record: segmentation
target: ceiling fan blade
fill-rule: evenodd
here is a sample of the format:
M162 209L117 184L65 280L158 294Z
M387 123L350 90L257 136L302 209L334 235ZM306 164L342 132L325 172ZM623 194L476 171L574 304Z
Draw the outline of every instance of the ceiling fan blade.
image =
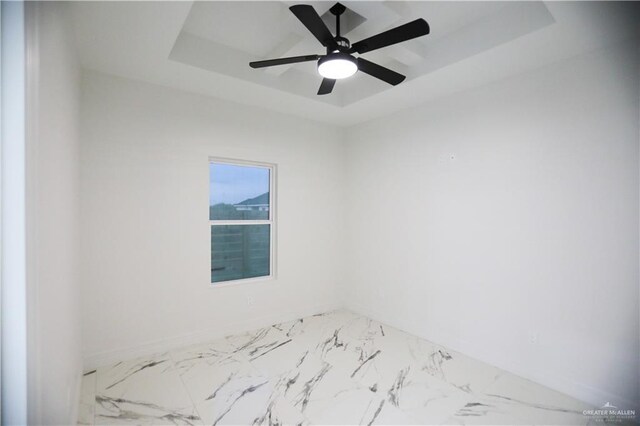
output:
M321 84L317 94L322 95L331 93L333 89L336 82L336 81L337 80L333 79L324 78Z
M366 60L362 58L357 58L358 70L361 71L395 86L405 80L405 76L387 68Z
M255 68L260 68L287 64L318 60L320 57L320 55L306 55L302 56L290 57L274 59L258 61L251 62L249 63L250 67Z
M338 46L335 41L333 36L314 8L310 5L295 5L290 7L291 11L319 41L322 45L331 49L332 50L336 50Z
M418 19L411 22L394 28L376 35L360 41L353 44L350 51L360 53L360 54L405 41L428 34L430 30L428 23L423 19Z

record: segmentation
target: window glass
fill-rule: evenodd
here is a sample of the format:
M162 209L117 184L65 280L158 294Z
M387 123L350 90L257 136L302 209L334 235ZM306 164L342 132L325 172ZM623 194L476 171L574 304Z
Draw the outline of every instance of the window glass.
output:
M270 198L269 190L270 172L269 168L219 163L210 163L209 169L210 179L210 199L209 216L210 220L269 220Z
M217 282L264 276L270 275L270 224L263 225L217 225L211 226L211 282Z
M273 274L274 262L273 237L275 225L273 221L274 207L270 202L273 196L270 192L274 185L273 180L274 165L248 165L244 163L230 163L226 161L211 161L209 165L209 179L210 183L209 200L209 213L211 253L211 283L216 283L262 277L268 277Z

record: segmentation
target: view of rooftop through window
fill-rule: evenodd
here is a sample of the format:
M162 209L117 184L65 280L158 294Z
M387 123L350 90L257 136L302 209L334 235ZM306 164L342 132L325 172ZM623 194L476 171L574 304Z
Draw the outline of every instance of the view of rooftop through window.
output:
M210 220L257 220L269 218L269 169L267 168L220 163L210 163Z

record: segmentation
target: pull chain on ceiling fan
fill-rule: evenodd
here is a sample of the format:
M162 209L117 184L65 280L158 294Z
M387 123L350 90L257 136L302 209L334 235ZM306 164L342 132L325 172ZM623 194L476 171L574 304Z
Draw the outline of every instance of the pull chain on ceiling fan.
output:
M340 35L340 17L345 11L347 7L337 2L329 11L336 16L336 36L334 37L313 7L309 5L296 5L289 7L292 12L326 49L326 55L307 55L250 62L251 68L259 68L310 61L317 61L318 72L323 78L317 94L322 95L331 93L337 79L343 79L361 71L395 86L405 80L405 76L387 68L369 61L361 57L353 57L354 53L361 54L429 34L429 24L423 19L418 19L357 42L351 45L348 39Z

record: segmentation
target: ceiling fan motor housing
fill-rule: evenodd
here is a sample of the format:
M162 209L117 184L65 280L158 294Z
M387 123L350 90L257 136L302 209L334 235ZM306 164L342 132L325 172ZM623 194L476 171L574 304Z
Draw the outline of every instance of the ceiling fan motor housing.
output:
M336 43L338 48L338 51L343 52L347 52L349 51L351 46L349 40L343 37L338 36L338 37L333 38ZM335 51L331 51L330 48L327 48L327 54L331 53Z

